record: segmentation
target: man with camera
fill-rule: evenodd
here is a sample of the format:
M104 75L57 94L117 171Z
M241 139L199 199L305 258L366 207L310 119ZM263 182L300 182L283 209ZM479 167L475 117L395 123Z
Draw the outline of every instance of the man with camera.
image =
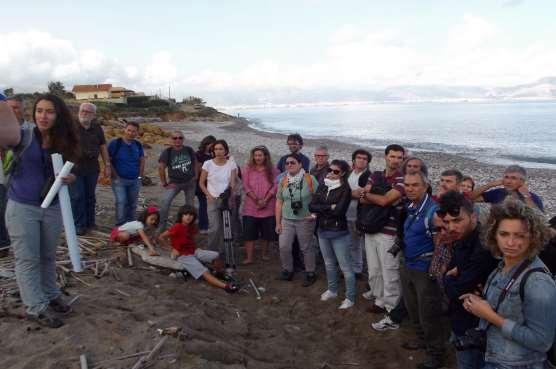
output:
M439 199L439 206L436 213L443 222L443 229L453 241L453 255L444 278L445 291L449 299L449 305L452 333L452 341L456 349L457 364L459 369L478 369L484 367L483 352L477 348L479 342L473 342L477 339L472 333L478 325L479 319L465 310L459 297L465 294L480 291L488 276L496 266L497 262L488 250L483 247L480 236L480 229L473 205L462 193L453 190L445 193Z
M91 103L84 103L80 105L78 116L79 123L78 128L80 151L80 156L72 172L76 175L76 180L70 187L70 192L73 214L75 219L76 231L78 235L84 235L89 230L95 227L95 212L96 198L95 194L97 182L100 170L98 160L99 153L102 158L104 165L104 175L110 179L111 169L104 133L100 126L96 121L96 106Z

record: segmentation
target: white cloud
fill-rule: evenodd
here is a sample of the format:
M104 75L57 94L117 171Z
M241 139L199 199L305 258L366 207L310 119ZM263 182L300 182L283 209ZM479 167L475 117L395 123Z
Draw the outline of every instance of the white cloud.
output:
M44 90L49 80L60 80L69 88L76 83L111 83L151 93L171 83L173 94L179 97L197 94L228 96L246 94L268 90L343 88L349 89L428 84L493 86L527 82L555 74L556 48L552 42L537 40L524 49L516 49L503 29L483 18L468 14L436 40L438 47L431 50L421 50L414 46L413 35L390 29L374 32L348 25L327 36L329 44L321 51L320 60L312 64L287 64L280 60L260 59L233 73L210 69L188 72L181 70L170 50L161 50L143 61L136 61L137 65L130 65L104 54L102 50L80 49L70 42L47 33L37 31L0 33L0 88L12 87L25 91Z

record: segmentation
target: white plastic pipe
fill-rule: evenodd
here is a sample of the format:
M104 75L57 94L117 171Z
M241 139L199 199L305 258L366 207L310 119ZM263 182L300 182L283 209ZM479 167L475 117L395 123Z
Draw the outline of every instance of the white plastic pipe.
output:
M80 250L77 238L74 221L69 193L67 185L60 185L58 193L58 197L61 209L65 235L66 240L72 265L75 272L81 272L82 268L80 256ZM56 174L56 179L55 183L50 190L49 195L58 180L61 182L61 178L67 175L73 166L73 163L69 162L64 163L61 155L57 153L51 155L55 176ZM46 197L41 207L45 208ZM65 171L63 170L69 166L69 170Z
M74 164L68 161L60 168L58 168L59 172L57 174L56 165L54 162L54 155L58 155L60 156L59 160L63 160L62 159L60 154L52 154L54 170L56 177L54 182L46 196L41 204L41 208L45 209L49 207L54 198L58 193L62 186L62 178L69 174Z

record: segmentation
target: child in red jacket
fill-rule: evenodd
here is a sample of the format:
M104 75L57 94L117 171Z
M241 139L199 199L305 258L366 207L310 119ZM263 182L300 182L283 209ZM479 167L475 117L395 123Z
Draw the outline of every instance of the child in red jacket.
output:
M218 252L208 250L198 249L195 243L195 237L198 231L195 225L195 221L197 217L197 213L194 207L186 205L180 208L177 215L175 224L159 236L159 239L163 245L167 245L169 236L172 249L171 256L183 265L185 270L189 273L196 279L203 277L209 284L222 289L229 293L237 292L238 288L234 283L226 283L214 277L202 263L213 263L219 256Z

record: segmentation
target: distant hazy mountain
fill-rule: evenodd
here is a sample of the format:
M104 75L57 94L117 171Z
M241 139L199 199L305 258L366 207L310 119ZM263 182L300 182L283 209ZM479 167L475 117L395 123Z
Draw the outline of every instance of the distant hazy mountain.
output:
M281 88L260 90L242 91L240 93L226 94L217 93L213 96L207 96L213 103L223 105L296 104L377 102L447 101L454 100L515 100L556 99L556 77L546 77L532 83L507 87L479 87L427 85L411 86L412 85L390 87L381 89L368 88L364 89L334 89L330 88L322 89Z

